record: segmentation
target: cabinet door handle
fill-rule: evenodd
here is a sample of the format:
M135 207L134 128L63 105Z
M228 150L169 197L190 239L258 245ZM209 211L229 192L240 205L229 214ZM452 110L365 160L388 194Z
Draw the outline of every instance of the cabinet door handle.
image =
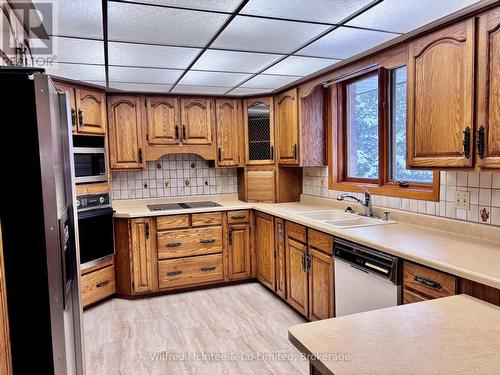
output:
M182 245L183 244L179 242L176 242L172 243L168 243L166 246L170 248L177 247Z
M103 280L105 281L101 281L96 284L96 287L99 288L109 285L111 281L109 280Z
M149 239L150 233L149 227L149 223L146 223L145 226L145 235L146 239Z
M214 266L205 266L207 267L202 267L199 269L203 272L208 272L213 271L218 267Z
M77 125L76 120L76 113L75 109L71 109L71 116L72 126L76 126Z
M477 147L477 153L480 158L480 159L484 159L485 145L485 128L484 126L480 126L478 130Z
M183 140L186 140L186 127L184 124L182 127L182 134Z
M240 214L242 215L237 215L231 216L231 219L237 220L246 218L246 215L244 214Z
M179 126L177 125L175 125L175 139L178 140L179 140Z
M203 239L199 241L201 242L199 243L206 244L213 243L217 240L213 239Z
M442 288L440 283L434 281L429 279L422 276L417 275L414 277L414 281L420 282L420 283L425 285L434 289L440 289Z
M274 146L271 145L270 148L270 160L274 160Z
M165 275L170 276L176 276L182 274L182 271L170 271L165 273L167 274Z
M305 271L305 256L304 252L301 256L301 269L304 273Z
M139 163L142 163L143 161L143 153L142 148L139 148L138 151L138 155Z
M294 160L297 160L297 144L294 144L293 147L293 156Z
M229 229L228 234L228 244L231 245L232 245L232 241L233 237L232 234L232 230Z
M468 159L470 158L470 154L471 138L471 131L470 127L467 127L463 132L463 144L464 150L463 155Z
M220 146L218 148L218 161L220 162L222 159L222 150Z
M82 127L83 127L84 123L84 117L83 112L80 108L78 111L78 116L79 126Z
M279 240L281 243L284 239L284 235L283 226L282 224L278 224L278 234L279 232L278 238L279 236Z

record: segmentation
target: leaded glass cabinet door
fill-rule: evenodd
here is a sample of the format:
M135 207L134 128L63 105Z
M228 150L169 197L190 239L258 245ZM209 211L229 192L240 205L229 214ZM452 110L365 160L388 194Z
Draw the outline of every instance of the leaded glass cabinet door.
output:
M275 163L275 149L274 144L275 134L273 114L273 97L259 97L245 100L245 117L246 153L246 165L266 165Z

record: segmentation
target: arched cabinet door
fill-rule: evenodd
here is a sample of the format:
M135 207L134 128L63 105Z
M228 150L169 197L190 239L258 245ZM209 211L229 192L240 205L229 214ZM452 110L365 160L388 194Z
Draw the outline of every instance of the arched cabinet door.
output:
M140 96L110 96L108 99L109 140L109 144L110 164L112 169L138 169L143 168L144 164L143 149L141 106Z
M216 99L215 105L216 111L215 115L216 119L217 147L217 166L238 166L240 163L240 145L242 145L242 134L241 130L242 124L242 108L241 101L237 99Z
M478 165L482 167L493 168L500 168L500 50L500 7L483 14L479 18L478 32L477 81L477 127L476 131L477 143L476 156Z
M440 168L453 167L469 167L473 165L474 111L474 54L475 48L474 19L469 19L418 39L408 45L408 58L407 81L408 86L407 111L407 162L410 167Z
M95 91L77 87L76 92L77 115L76 117L77 129L78 133L89 134L95 134L104 135L106 131L105 97L104 92Z
M297 89L295 88L278 95L276 99L278 139L278 163L282 164L299 165L299 151L298 146L299 134L298 111L298 100Z
M181 130L180 127L180 112L177 98L167 97L147 97L146 101L147 121L147 137L148 143L153 145L176 144L180 143Z
M275 164L275 153L274 140L275 134L273 108L273 97L260 97L258 98L246 99L244 103L244 122L246 150L246 165L264 165Z
M207 98L181 98L181 120L182 126L180 130L182 142L184 144L198 144L200 145L212 143L212 121L211 100Z

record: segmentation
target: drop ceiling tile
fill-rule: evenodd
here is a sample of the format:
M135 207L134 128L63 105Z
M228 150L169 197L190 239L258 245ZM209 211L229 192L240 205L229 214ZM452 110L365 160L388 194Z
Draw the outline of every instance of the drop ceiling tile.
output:
M234 19L215 41L212 46L218 48L262 52L289 53L319 34L328 28L328 26L295 22L240 16L236 16Z
M172 92L173 93L197 94L212 95L222 95L226 93L230 88L226 87L208 86L198 86L180 85L176 85Z
M238 87L227 94L230 95L235 95L240 96L249 95L253 95L266 94L273 91L273 89L258 89L250 88Z
M147 68L137 68L123 67L109 66L109 80L115 82L141 83L162 84L171 84L175 83L182 73L182 70L155 69Z
M250 0L240 13L262 16L266 16L316 22L334 23L338 23L362 8L374 0L276 0Z
M347 25L369 28L402 33L415 29L433 21L455 12L470 5L478 2L478 0L421 0L417 1L413 0L384 0L384 1L347 23Z
M227 71L231 72L256 73L284 55L255 53L231 51L215 50L209 50L205 51L198 61L194 64L193 69L198 70Z
M173 86L171 85L150 84L138 83L112 82L110 82L109 87L113 89L121 90L125 91L142 92L148 92L163 93L167 94Z
M124 41L157 44L165 44L181 46L204 47L220 28L230 15L223 14L166 8L126 3L108 2L108 24L110 41Z
M216 86L233 87L237 85L244 80L250 77L250 74L232 73L213 72L199 71L193 71L191 70L186 73L179 83L181 85L188 85L211 86Z
M341 60L319 58L315 58L298 56L290 56L263 72L266 74L289 75L301 76L305 76L313 73L334 64Z
M96 64L104 65L104 45L103 41L60 37L52 37L57 62L64 63Z
M388 33L358 29L353 28L339 27L310 45L297 52L297 55L303 55L344 59L365 51L396 37L397 34Z
M265 89L277 89L290 83L301 78L302 77L296 76L290 76L270 75L260 74L248 81L241 85L240 87L248 88Z
M136 2L169 6L177 6L187 8L207 10L214 11L233 12L238 7L241 2L241 0L178 0L135 0Z
M52 1L54 18L54 24L52 30L46 30L51 35L56 35L91 38L103 39L102 8L101 0L60 0L56 1ZM37 2L32 2L36 8L38 4L44 4L48 2Z
M199 53L202 49L194 48L172 47L127 43L109 42L108 46L109 56L109 65L115 65L162 68L183 69L187 68Z
M69 64L59 63L55 63L45 67L48 74L54 75L65 78L77 80L88 81L100 81L102 82L106 80L105 75L105 66L93 65Z

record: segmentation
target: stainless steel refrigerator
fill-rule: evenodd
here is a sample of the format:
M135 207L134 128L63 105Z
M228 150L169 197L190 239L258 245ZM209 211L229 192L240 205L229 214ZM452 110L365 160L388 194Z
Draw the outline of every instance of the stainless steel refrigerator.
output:
M69 111L69 99L65 93L59 93L47 75L40 70L23 68L0 68L0 218L4 254L8 312L13 370L15 374L84 374L79 264L78 231L75 213L74 170L72 150L71 115Z

